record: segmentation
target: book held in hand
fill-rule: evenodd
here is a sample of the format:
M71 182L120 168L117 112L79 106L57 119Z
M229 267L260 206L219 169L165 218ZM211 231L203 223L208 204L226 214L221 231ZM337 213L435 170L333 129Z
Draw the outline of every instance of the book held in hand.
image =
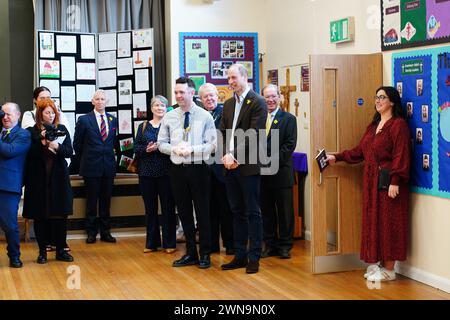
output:
M321 149L315 158L316 158L319 168L320 172L322 172L329 164L326 160L327 157L325 149Z

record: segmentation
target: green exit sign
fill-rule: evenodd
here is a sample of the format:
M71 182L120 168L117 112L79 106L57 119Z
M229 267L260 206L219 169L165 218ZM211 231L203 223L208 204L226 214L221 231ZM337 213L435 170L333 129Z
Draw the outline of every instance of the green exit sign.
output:
M348 17L343 19L332 21L330 23L330 42L333 43L349 42L354 40L354 17Z

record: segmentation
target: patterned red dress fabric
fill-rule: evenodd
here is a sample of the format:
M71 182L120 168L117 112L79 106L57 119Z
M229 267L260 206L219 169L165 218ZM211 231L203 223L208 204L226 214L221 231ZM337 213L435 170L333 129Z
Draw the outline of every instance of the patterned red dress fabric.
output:
M336 160L353 164L364 161L362 227L360 259L368 263L375 263L379 261L406 260L408 234L409 190L408 182L409 178L411 155L411 141L409 129L406 121L401 118L391 118L384 125L380 133L376 133L377 123L371 123L368 127L358 146L352 150L348 150L336 155ZM389 198L387 190L378 190L378 177L379 167L390 169L391 185L399 185L399 194L395 199Z

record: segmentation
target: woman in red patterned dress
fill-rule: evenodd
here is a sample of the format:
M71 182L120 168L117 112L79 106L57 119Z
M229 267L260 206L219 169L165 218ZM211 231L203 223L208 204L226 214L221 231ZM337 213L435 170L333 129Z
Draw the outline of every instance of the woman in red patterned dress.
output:
M353 164L364 161L362 226L361 247L360 258L370 264L364 277L371 281L387 281L395 279L394 265L396 260L402 261L406 259L408 232L408 217L409 189L408 184L410 167L411 141L409 129L404 117L399 93L394 87L381 87L376 92L375 100L376 104L376 112L372 121L369 125L358 146L351 150L347 150L341 153L327 156L327 160L331 165L338 161L344 161ZM386 189L379 189L378 180L380 167L389 170L390 183Z

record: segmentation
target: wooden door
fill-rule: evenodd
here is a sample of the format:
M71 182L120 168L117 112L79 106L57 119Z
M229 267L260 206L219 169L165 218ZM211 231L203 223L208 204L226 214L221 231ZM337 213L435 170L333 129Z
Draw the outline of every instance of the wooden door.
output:
M312 269L313 273L324 273L362 269L366 265L359 260L362 201L362 165L350 165L340 163L328 168L321 174L314 158L318 150L323 148L328 152L336 152L355 147L359 142L374 114L374 102L375 90L382 85L382 54L372 54L370 55L314 55L310 56L311 79L311 188L312 217L311 221Z

